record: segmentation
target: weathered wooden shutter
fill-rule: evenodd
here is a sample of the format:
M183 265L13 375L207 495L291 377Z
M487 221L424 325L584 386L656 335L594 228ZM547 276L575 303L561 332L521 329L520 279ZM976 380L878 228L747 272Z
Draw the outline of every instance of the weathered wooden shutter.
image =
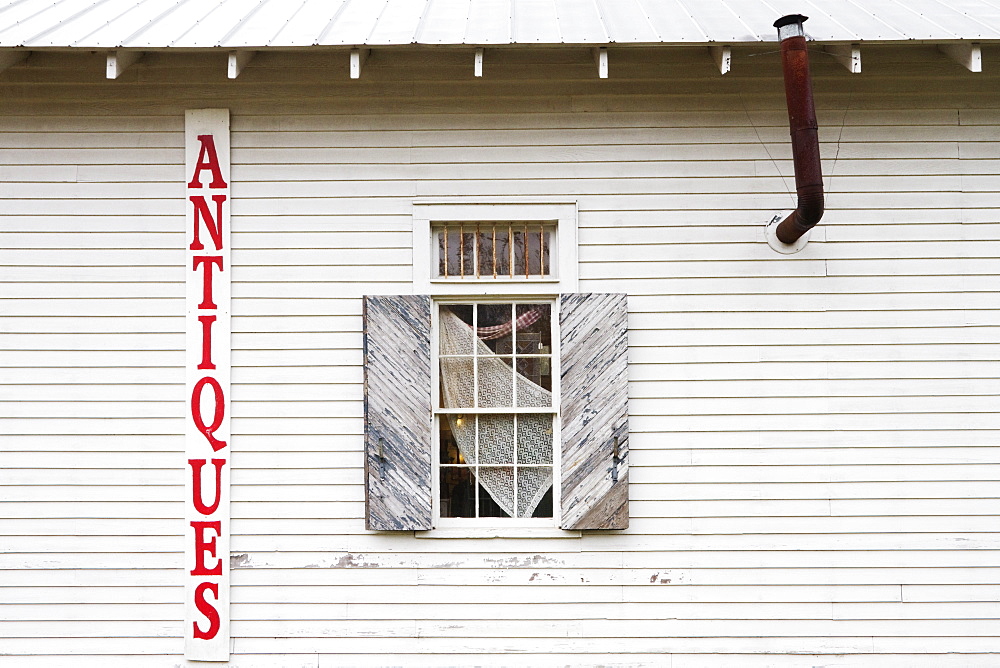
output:
M561 427L562 529L623 529L628 527L627 307L625 294L562 294L560 303Z
M432 443L431 370L431 302L428 296L365 296L364 303L365 421L366 447L366 528L373 530L423 530L431 528L432 515L431 465Z

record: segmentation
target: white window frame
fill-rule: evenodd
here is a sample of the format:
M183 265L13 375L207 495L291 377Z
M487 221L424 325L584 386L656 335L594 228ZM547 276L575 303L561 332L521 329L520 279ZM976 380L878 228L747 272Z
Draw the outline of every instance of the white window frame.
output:
M419 199L413 201L413 293L432 295L432 399L434 408L432 458L433 523L438 535L449 530L458 530L460 535L513 528L522 531L555 531L557 536L568 533L559 529L561 510L560 418L559 294L578 292L578 208L575 200L544 198L523 198L507 197L492 199L449 198ZM440 420L443 413L440 409L439 310L442 305L461 303L505 303L534 300L551 304L553 401L553 518L442 518L440 494ZM490 276L435 277L435 243L433 238L435 226L486 221L552 225L550 240L552 250L549 275L528 277ZM518 409L488 411L517 413Z
M560 429L560 388L558 380L560 376L559 344L559 300L557 295L539 296L535 300L533 295L526 298L513 298L505 296L464 298L460 297L436 299L432 301L432 409L433 413L432 450L432 517L435 528L446 529L544 528L557 529L561 518ZM552 405L550 410L511 407L507 408L473 409L466 411L441 408L440 385L440 333L438 324L440 308L450 304L523 303L529 301L550 304L550 322L552 342L551 366L552 384ZM440 481L441 464L440 459L440 421L444 415L456 412L487 414L515 414L538 413L552 415L553 422L552 445L553 450L552 469L553 512L551 518L454 518L441 516Z
M496 200L418 199L413 202L413 293L436 296L482 295L495 296L555 295L559 293L578 292L578 244L577 203L572 200L502 198ZM516 277L494 276L436 277L433 271L435 253L432 238L435 225L456 224L477 221L492 221L518 223L553 223L551 247L555 250L548 276Z

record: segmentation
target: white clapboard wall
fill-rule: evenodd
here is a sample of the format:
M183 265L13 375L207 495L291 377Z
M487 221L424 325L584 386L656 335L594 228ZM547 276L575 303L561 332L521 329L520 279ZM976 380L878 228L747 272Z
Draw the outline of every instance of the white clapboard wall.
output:
M818 48L812 55L829 210L803 253L779 256L764 243L763 226L774 211L795 206L786 115L778 58L764 45L734 52L733 71L723 77L702 49L611 49L610 79L600 80L587 49L488 50L484 78L474 79L472 49L375 50L356 81L348 78L348 53L262 53L232 82L219 54L150 53L114 82L104 78L103 54L35 53L0 79L0 665L31 666L165 667L182 664L184 337L184 110L228 107L232 125L232 665L581 664L795 666L836 661L838 666L989 666L1000 650L1000 147L999 69L972 75L929 46L866 48L863 75L852 75ZM411 205L415 197L503 197L511 194L574 199L579 202L580 290L629 293L631 527L625 532L434 539L364 531L361 295L411 292ZM996 46L984 45L984 62L1000 62Z

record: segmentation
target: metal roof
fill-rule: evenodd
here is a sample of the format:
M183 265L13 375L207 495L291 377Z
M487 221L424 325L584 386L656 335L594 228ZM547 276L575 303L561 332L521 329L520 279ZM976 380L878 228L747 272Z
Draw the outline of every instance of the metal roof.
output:
M811 17L805 26L810 37L818 41L843 42L919 40L1000 40L1000 0L0 0L0 47L113 49L118 48L276 48L322 46L554 44L735 44L777 40L772 22L785 14L800 13Z

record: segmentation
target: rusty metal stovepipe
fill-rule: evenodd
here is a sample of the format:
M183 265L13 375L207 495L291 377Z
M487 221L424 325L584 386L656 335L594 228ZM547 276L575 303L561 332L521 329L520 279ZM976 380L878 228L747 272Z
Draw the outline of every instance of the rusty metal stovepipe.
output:
M780 42L797 193L797 208L778 225L775 232L778 240L784 244L792 244L819 222L824 212L824 197L817 124L808 59L808 54L803 24L807 17L795 14L782 17L775 22Z

